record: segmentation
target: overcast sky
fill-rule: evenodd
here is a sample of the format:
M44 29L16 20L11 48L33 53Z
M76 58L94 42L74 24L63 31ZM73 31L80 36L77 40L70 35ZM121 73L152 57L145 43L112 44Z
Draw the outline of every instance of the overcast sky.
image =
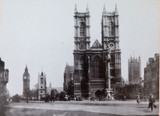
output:
M69 65L73 65L74 34L74 8L76 3L78 11L86 12L87 3L88 5L91 17L90 19L91 25L90 31L91 35L91 46L96 39L101 40L101 20L104 3L107 11L114 11L115 7L115 3L117 3L118 10L119 14L119 22L120 26L119 29L121 54L122 58L121 62L122 64L122 76L125 80L128 79L128 60L131 55L136 57L141 56L142 64L142 78L144 75L144 68L149 57L154 57L154 54L158 52L159 34L158 9L159 5L158 0L2 0L1 13L1 26L0 49L0 56L3 61L5 61L5 67L9 69L9 81L7 87L11 95L17 94L22 94L23 87L23 83L22 78L26 64L30 74L30 86L32 89L38 81L38 73L42 71L46 72L47 83L47 87L51 81L53 87L63 87L63 72L67 61Z

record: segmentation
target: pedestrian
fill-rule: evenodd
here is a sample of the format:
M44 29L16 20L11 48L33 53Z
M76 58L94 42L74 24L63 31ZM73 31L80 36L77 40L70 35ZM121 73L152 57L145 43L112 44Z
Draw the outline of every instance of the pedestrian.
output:
M150 93L149 100L149 104L148 108L151 108L151 111L153 111L153 107L157 108L155 107L157 107L155 104L155 100L152 93L151 95Z
M137 102L139 105L140 101L140 95L138 93L137 98Z

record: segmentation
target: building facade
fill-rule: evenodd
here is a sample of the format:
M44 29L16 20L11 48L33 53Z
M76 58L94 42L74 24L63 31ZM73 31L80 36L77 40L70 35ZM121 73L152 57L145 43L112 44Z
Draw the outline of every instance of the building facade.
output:
M144 69L144 87L145 95L148 96L151 94L153 94L155 98L156 97L158 100L159 96L159 54L155 54L154 58L149 58L149 59L145 68Z
M46 93L49 95L51 95L51 91L53 88L52 89L52 84L50 82L49 85L46 90Z
M111 83L113 79L115 84L111 84L111 89L121 85L122 76L121 78L121 51L119 45L119 23L118 16L119 18L117 7L115 7L115 11L111 12L107 12L104 6L102 14L101 30L102 28L101 35L101 43L97 40L94 42L92 46L90 46L90 37L91 39L90 32L90 14L88 9L87 7L86 12L78 12L76 7L75 6L74 19L74 31L75 29L74 36L74 43L75 47L73 52L74 58L74 94L75 96L88 97L92 96L96 91L106 89L108 86L108 78L111 78ZM107 77L108 73L110 73L110 77ZM108 62L110 62L110 64L108 67Z
M45 76L44 72L41 72L38 76L38 100L41 100L46 97L46 74Z
M26 65L25 70L23 74L23 97L28 97L30 92L30 74L29 74L27 66Z
M5 62L2 61L0 57L0 103L6 103L6 99L7 91L6 85L8 82L9 74L9 70L7 69L5 69Z
M64 79L63 90L68 94L69 93L73 93L72 86L73 88L73 80L74 70L74 66L69 66L67 63L65 68L64 75Z
M38 84L35 84L32 90L30 90L30 99L34 100L38 100Z
M141 59L139 55L139 58L133 58L131 57L128 61L128 73L129 83L132 84L138 84L142 81L141 74Z

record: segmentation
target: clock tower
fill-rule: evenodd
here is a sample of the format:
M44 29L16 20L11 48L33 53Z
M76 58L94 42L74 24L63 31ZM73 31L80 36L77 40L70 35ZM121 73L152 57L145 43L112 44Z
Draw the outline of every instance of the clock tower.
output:
M23 74L23 96L26 97L28 96L30 89L30 74L29 74L27 66L26 65L25 72Z

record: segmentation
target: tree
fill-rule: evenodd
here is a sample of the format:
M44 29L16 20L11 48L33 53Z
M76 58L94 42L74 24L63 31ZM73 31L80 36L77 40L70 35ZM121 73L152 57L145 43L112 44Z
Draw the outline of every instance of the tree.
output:
M52 89L51 91L50 98L51 101L54 101L56 98L57 93L58 93L56 89Z
M13 96L12 99L13 102L20 102L21 98L18 94L17 94Z
M65 100L65 95L66 95L64 91L62 91L60 92L60 96L59 96L61 101Z

